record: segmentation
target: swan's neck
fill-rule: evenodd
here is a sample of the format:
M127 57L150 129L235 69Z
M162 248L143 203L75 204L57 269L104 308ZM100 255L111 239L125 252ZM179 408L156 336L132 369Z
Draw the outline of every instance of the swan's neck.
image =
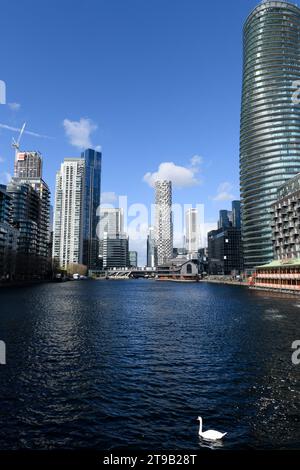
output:
M199 421L199 433L202 433L202 419L200 416Z

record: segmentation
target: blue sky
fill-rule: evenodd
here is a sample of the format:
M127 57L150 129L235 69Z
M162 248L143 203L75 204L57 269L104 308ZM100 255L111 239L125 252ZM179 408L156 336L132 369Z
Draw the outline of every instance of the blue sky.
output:
M64 157L80 155L80 146L88 142L103 149L102 192L128 196L129 204L138 202L148 204L153 203L153 189L143 179L145 174L157 172L161 163L173 162L175 166L170 169L183 187L174 189L174 201L181 203L204 203L206 222L216 221L219 208L230 208L230 196L239 197L239 125L242 67L242 28L244 20L258 2L254 0L215 0L211 2L196 0L141 0L33 1L4 0L1 5L0 30L1 57L0 78L7 84L7 105L0 105L0 124L19 128L26 119L29 130L52 138L36 137L25 134L20 145L23 150L39 149L44 157L44 177L54 194L55 173ZM13 152L10 145L14 132L0 127L0 178L3 183L13 168ZM151 182L151 174L145 178Z

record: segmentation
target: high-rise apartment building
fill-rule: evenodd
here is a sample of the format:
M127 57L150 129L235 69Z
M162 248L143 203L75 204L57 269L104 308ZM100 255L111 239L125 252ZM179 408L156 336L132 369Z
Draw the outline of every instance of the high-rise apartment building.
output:
M53 232L53 258L61 268L67 269L70 264L83 264L83 221L84 181L85 161L80 158L65 158L60 169L56 175L56 183L55 202Z
M300 174L299 174L277 189L277 201L271 205L271 222L273 247L275 260L280 260L287 261L300 258Z
M81 157L65 158L56 176L56 186L54 216L53 233L53 246L52 251L53 257L59 265L65 269L72 264L83 264L89 269L96 269L99 264L99 242L97 236L98 215L100 203L101 181L101 153L91 149L88 149L81 154Z
M7 186L7 192L11 198L12 204L12 208L10 216L10 223L18 232L17 258L16 265L16 278L25 280L35 278L39 278L45 275L45 264L46 260L39 255L39 232L40 210L40 200L39 195L30 184L22 182L17 178L13 178Z
M6 186L0 184L0 281L7 281L12 279L15 277L16 269L16 264L17 246L19 231L11 225L12 197L7 193Z
M242 215L242 232L245 268L250 271L255 266L264 264L273 259L272 234L270 223L270 206L277 198L277 188L300 171L300 106L295 98L296 81L300 79L300 10L296 5L282 1L264 1L255 8L246 20L244 27L244 49L240 144L240 172Z
M158 265L162 264L172 258L173 254L173 233L172 210L172 185L171 181L162 180L164 181L155 181L155 244L157 252L157 261Z

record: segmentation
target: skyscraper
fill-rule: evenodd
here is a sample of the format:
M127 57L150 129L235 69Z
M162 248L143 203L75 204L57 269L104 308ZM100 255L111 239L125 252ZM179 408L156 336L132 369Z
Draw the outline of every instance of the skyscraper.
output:
M157 266L157 252L155 244L155 231L154 227L150 226L148 230L147 243L147 266L153 268Z
M57 172L56 179L55 205L54 214L53 239L53 257L60 266L65 269L71 264L82 264L83 260L83 245L82 220L84 193L84 179L85 163L83 159L79 158L66 158L61 165L60 171Z
M98 243L97 232L98 214L100 202L101 180L101 153L91 149L87 149L80 157L66 158L65 159L56 175L56 186L54 215L53 238L53 257L58 263L62 267L66 269L70 264L84 264L89 269L95 269L98 265L99 241Z
M232 212L227 210L220 210L219 213L218 228L227 228L231 226L232 224Z
M104 208L106 207L100 209L100 218L98 234L100 241L100 248L99 252L102 263L104 269L111 268L124 268L129 266L129 243L127 234L124 231L124 212L122 208Z
M191 208L186 211L185 218L185 230L186 234L185 239L187 252L190 254L196 254L200 246L200 229L199 218L197 209Z
M240 136L240 172L242 215L242 232L245 268L251 270L254 266L264 264L273 259L272 234L270 224L270 206L276 199L277 188L300 171L300 106L293 99L295 91L295 81L300 79L300 9L295 5L282 1L264 1L255 8L246 20L244 27L244 44L243 81Z
M172 185L171 181L155 181L155 244L157 252L157 261L158 265L162 264L172 258L173 254L173 234L172 211Z
M81 158L85 161L84 184L84 192L82 220L83 249L82 260L84 265L88 266L89 269L95 269L98 267L99 241L96 234L99 217L98 211L100 206L101 192L101 170L102 156L100 152L92 149L88 149L81 153Z
M231 210L232 216L232 226L238 229L241 229L241 205L239 200L234 200L236 201L232 201L232 212Z
M124 212L123 208L106 208L104 207L100 209L100 219L98 227L98 235L99 239L103 238L104 233L108 234L109 236L113 236L124 232Z

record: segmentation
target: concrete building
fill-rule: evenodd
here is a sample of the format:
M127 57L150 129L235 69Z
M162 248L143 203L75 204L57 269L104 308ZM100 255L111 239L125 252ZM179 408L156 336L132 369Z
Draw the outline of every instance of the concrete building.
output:
M283 185L278 188L277 193L277 198L276 202L272 204L270 212L271 214L271 223L274 259L279 260L300 259L300 173Z
M172 211L172 183L169 181L156 181L155 184L155 244L157 252L157 261L158 265L162 264L172 258L173 252L173 234Z
M256 266L265 264L273 259L273 252L270 207L277 197L277 188L300 172L300 105L292 98L295 94L295 81L300 80L300 56L299 52L300 22L300 10L296 5L283 1L263 1L248 16L244 26L244 46L243 79L240 137L240 173L242 216L242 231L245 269L250 271Z

